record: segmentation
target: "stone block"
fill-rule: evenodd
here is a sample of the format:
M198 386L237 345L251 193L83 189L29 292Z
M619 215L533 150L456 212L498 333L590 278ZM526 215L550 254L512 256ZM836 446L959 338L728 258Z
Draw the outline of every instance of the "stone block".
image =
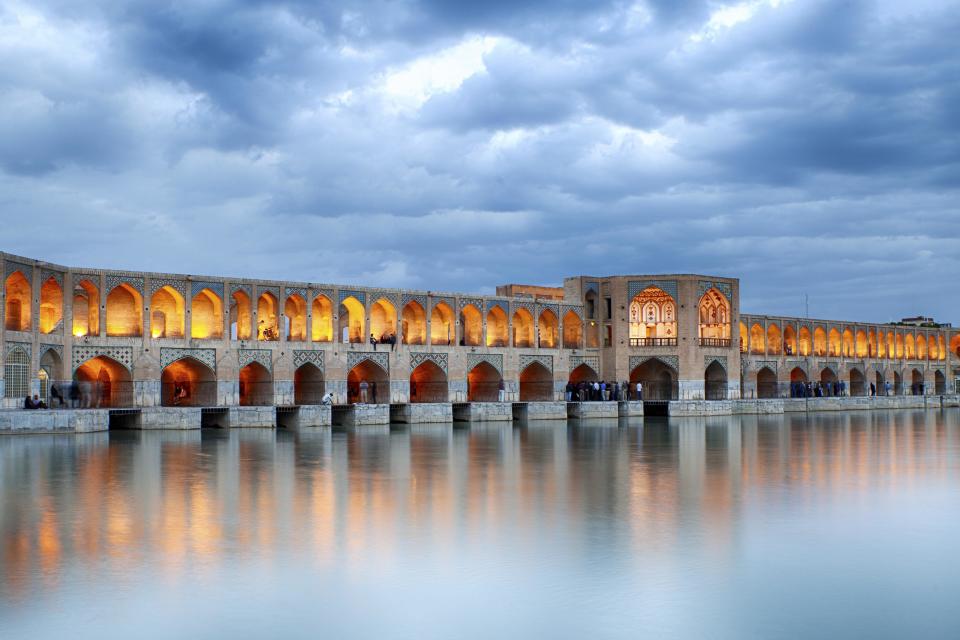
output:
M516 420L567 420L567 412L566 403L561 401L554 402L540 401L535 402L521 402L513 403L512 408L512 417Z
M228 424L230 428L274 428L276 424L275 408L272 406L242 406L240 407L230 407L228 413Z
M390 410L390 421L409 424L436 423L449 423L453 421L452 403L404 403L391 405Z
M327 405L302 405L298 407L296 422L296 427L329 427L332 423L332 415L331 406Z
M508 421L512 422L513 416L512 403L506 402L502 403L496 402L471 402L467 403L457 403L453 405L453 416L455 421L478 422L495 422Z
M619 405L629 404L625 402L618 403L616 402L573 402L567 403L567 417L578 419L607 418L615 418L619 417ZM640 415L642 415L642 403L638 403L640 406Z
M188 430L201 428L201 409L197 407L150 407L141 409L140 418L140 428L146 430Z

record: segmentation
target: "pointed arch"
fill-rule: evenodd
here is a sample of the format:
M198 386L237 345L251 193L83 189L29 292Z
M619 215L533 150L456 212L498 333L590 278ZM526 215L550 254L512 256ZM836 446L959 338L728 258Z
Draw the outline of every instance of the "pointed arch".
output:
M259 362L253 361L239 370L239 393L241 406L267 406L273 404L273 380L271 372Z
M636 294L631 301L629 307L629 336L631 344L642 344L644 340L662 339L671 340L676 340L677 334L676 309L676 302L672 296L659 287L650 286Z
M348 373L347 382L348 403L354 404L364 402L371 404L377 404L390 403L390 382L388 373L377 363L367 358L357 363ZM367 385L366 400L362 394L364 381Z
M946 393L946 379L944 374L941 370L936 370L934 374L934 393L938 395L942 395Z
M917 368L913 368L911 372L911 395L925 395L925 390L924 385L925 383L923 371Z
M320 405L325 392L325 380L323 372L313 363L308 362L303 364L294 371L294 400L296 405Z
M792 325L787 324L783 330L783 335L784 355L795 356L798 354L798 346L796 332Z
M463 346L480 346L483 342L483 326L482 315L479 309L472 304L466 304L461 308L460 315L461 333L460 344Z
M427 327L426 324L426 313L423 307L415 300L411 300L403 307L402 314L401 329L402 343L410 345L421 345L426 344Z
M74 288L72 308L72 334L77 337L81 337L89 335L99 335L99 319L100 315L99 288L88 279L83 279L76 284Z
M900 333L896 333L895 338L895 351L897 359L903 359L905 355L904 335Z
M866 378L864 373L857 367L852 367L849 371L849 380L848 387L850 396L862 396L866 395Z
M551 309L546 309L541 312L538 321L538 347L543 348L556 348L559 337L559 322L555 313Z
M509 343L509 325L506 313L500 306L494 306L487 312L486 345L490 347L506 347Z
M877 334L874 329L870 329L868 333L867 342L867 355L873 358L878 357L878 347Z
M916 351L915 350L915 343L913 334L908 333L904 335L904 354L905 358L910 359L914 359Z
M377 340L383 342L396 336L397 326L397 312L393 303L385 297L381 297L372 304L370 308L370 331Z
M866 333L862 330L857 330L855 336L855 355L860 358L864 358L868 356L868 342Z
M257 302L257 341L275 341L279 340L279 302L276 296L272 293L268 291L264 291L260 295Z
M306 299L297 292L288 296L284 305L284 311L287 333L287 340L291 342L305 342L307 338L307 306Z
M126 283L121 283L116 286L108 293L106 303L107 336L126 337L142 337L143 325L142 311L143 307L142 297L138 290Z
M777 355L781 353L781 332L778 324L772 323L768 325L766 336L767 340L767 353L770 354Z
M927 339L928 345L928 357L930 360L934 360L938 359L938 347L937 338L934 334L929 334Z
M431 344L438 345L454 345L456 334L454 314L452 308L444 302L435 302L431 311L430 322L430 338Z
M518 308L514 313L513 318L513 346L522 348L534 346L534 322L532 314L526 309L522 308Z
M191 301L191 337L195 339L221 339L223 335L223 303L219 295L208 288L203 288L194 295Z
M247 340L251 339L252 333L252 303L248 294L243 289L237 289L231 296L230 316L231 340Z
M61 404L67 395L66 390L60 384L63 380L63 370L62 359L55 349L51 348L47 348L41 351L38 374L41 380L40 398L46 403L48 407L54 408L50 392L51 386L56 383L59 389Z
M750 354L763 355L766 353L765 331L759 323L753 324L750 330Z
M333 339L333 325L332 302L328 297L322 294L318 294L314 299L312 304L311 335L313 342L331 342Z
M726 369L716 360L712 360L705 369L704 376L704 396L706 400L725 400L727 397L727 388L728 378Z
M801 326L799 332L798 340L799 354L804 357L810 356L813 350L813 342L810 330L807 326Z
M776 373L768 367L763 367L756 373L757 383L756 387L758 398L775 398L779 396L777 378Z
M960 333L951 336L949 349L952 354L960 358Z
M192 357L184 357L168 364L161 373L161 406L203 407L216 406L217 402L217 391L216 374L209 366Z
M582 348L582 338L583 330L582 321L577 313L571 309L566 312L563 317L563 347L567 349L575 349Z
M749 333L746 325L742 321L739 324L739 346L741 353L745 353L748 351Z
M180 338L184 337L185 317L185 302L183 296L175 289L168 285L156 290L150 300L151 320L151 338Z
M519 385L519 398L521 402L542 401L552 401L554 396L553 374L540 362L532 362L520 372Z
M927 359L927 342L925 338L922 334L916 335L916 359Z
M410 377L410 403L444 403L449 401L447 374L433 361L425 360L412 371Z
M631 388L635 388L637 381L642 383L643 400L674 400L678 398L678 379L677 370L658 358L651 358L642 362L631 370L630 379Z
M499 398L499 388L504 379L498 370L488 362L482 360L467 373L468 402L497 402Z
M731 312L729 300L717 288L713 287L704 292L698 303L699 319L699 336L701 340L730 340L731 323Z
M131 372L121 363L107 356L99 355L84 362L74 371L74 379L77 383L80 396L79 400L81 408L115 408L132 406L133 398L133 388Z
M21 271L16 270L5 279L5 329L9 331L31 331L31 284Z
M40 333L47 334L53 332L61 324L63 317L63 292L61 286L52 275L41 285L39 328Z
M579 365L571 371L569 378L569 382L573 384L578 384L581 382L591 382L599 380L599 375L594 369L587 364L585 363Z
M339 306L338 335L342 343L362 343L366 340L365 323L365 309L363 304L354 296L346 296Z
M31 385L31 362L30 355L23 347L17 346L9 351L4 359L4 397L22 399L30 393Z
M827 334L823 327L817 325L814 330L814 354L821 357L827 355Z
M887 346L887 359L894 359L898 357L897 355L896 336L893 331L888 331L886 336Z
M841 356L842 348L842 342L841 335L838 329L834 328L831 328L828 335L829 355L837 357Z

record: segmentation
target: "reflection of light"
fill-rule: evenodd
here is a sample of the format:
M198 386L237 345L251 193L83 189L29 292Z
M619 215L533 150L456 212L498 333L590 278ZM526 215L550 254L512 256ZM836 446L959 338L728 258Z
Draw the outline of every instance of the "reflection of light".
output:
M76 337L84 337L87 335L87 331L85 329L81 328L75 328L72 334Z

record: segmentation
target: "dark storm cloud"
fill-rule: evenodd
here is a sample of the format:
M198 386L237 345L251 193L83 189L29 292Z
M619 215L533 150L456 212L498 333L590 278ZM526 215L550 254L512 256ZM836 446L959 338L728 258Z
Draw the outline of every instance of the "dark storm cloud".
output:
M958 187L960 183L960 59L953 44L960 16L935 2L807 1L487 2L281 2L225 0L175 3L103 2L12 2L0 13L0 192L6 250L70 264L484 291L509 280L555 283L574 273L697 271L742 277L744 310L799 314L804 291L817 315L886 320L901 314L930 313L955 321L959 307L940 287L960 273Z

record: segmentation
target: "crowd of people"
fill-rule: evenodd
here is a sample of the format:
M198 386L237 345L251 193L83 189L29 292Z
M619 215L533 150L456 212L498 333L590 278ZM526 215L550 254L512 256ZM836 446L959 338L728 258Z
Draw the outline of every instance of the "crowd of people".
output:
M73 381L68 384L55 382L51 384L49 391L49 405L36 394L24 397L23 409L72 408L99 408L103 400L110 397L109 383L103 383L99 381Z
M397 337L395 333L383 333L379 339L371 332L369 340L375 351L378 344L389 345L391 351L395 350L395 346L397 342Z
M632 400L642 400L642 383L638 381L634 385L626 381L620 382L596 381L581 381L577 383L568 382L565 389L565 398L567 402L580 401L609 401Z
M841 380L825 381L808 382L798 381L790 383L790 398L827 397L841 397L849 395L846 382ZM895 391L890 381L886 381L879 387L871 381L868 388L869 396L873 397L882 395L889 396L894 395ZM925 395L924 383L918 383L911 386L911 395Z

